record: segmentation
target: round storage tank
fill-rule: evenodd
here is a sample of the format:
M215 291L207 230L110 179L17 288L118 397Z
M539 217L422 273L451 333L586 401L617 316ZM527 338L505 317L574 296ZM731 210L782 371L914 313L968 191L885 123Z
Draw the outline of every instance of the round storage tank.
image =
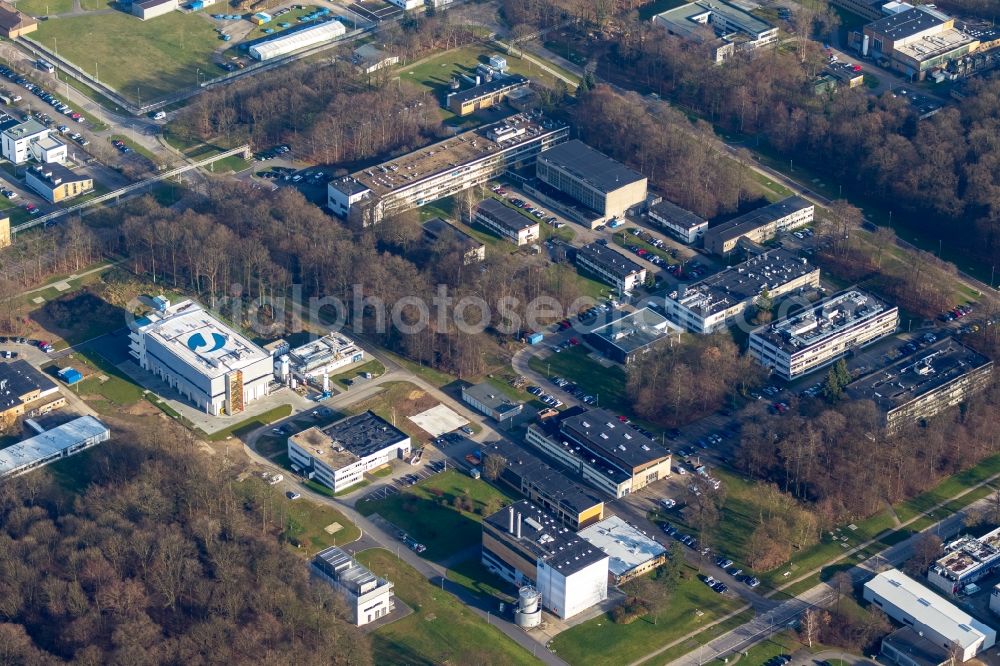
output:
M519 589L518 612L529 614L538 612L541 596L536 589L530 586L524 586Z
M537 610L532 613L527 613L517 610L515 613L515 622L517 626L525 629L538 627L541 623L541 611Z

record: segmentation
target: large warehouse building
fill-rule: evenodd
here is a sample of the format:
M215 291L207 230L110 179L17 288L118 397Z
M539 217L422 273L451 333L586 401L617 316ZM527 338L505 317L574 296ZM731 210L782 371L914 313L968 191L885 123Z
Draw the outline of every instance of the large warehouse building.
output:
M572 140L553 148L539 157L536 163L536 175L540 181L567 195L596 213L602 220L623 217L628 209L645 201L647 190L647 178L637 172L597 151L578 140Z
M207 413L214 415L241 413L248 403L267 396L274 371L273 358L260 347L222 322L197 303L188 300L172 305L162 298L162 308L134 321L130 335L129 352L142 368L161 378L170 386Z
M848 290L814 305L804 312L758 328L751 333L748 353L763 366L771 369L783 379L789 380L833 363L852 350L862 347L894 332L899 322L898 308L884 303L872 295L855 290Z
M346 34L346 28L342 23L336 20L329 20L298 29L291 29L271 39L256 43L248 48L249 54L257 60L265 61L340 38Z
M872 400L884 414L886 429L891 432L932 417L949 408L960 404L988 387L993 369L993 361L949 337L925 348L918 355L905 357L888 366L857 380L846 388L850 398Z
M533 585L542 596L542 605L563 620L571 617L607 599L608 569L609 559L607 555L560 524L555 518L527 500L521 500L485 518L482 523L482 564L518 587L527 584Z
M328 186L328 206L333 213L366 226L380 222L386 216L428 204L474 186L483 184L509 170L533 164L539 154L567 138L569 128L565 123L525 113L513 116L497 123L459 134L453 137L331 182Z
M801 289L819 286L820 269L785 249L777 247L690 285L680 285L663 300L667 319L693 333L709 334L732 325L763 295L773 298Z
M908 76L923 80L929 70L940 67L977 50L981 44L978 40L955 27L955 19L930 6L921 5L902 12L888 15L864 26L862 34L854 33L853 44L865 56L887 59L892 68Z
M964 662L996 644L996 631L898 570L890 569L879 574L865 584L863 590L863 598L882 610L895 621L909 626L936 645L941 646L950 651L955 648L958 662Z

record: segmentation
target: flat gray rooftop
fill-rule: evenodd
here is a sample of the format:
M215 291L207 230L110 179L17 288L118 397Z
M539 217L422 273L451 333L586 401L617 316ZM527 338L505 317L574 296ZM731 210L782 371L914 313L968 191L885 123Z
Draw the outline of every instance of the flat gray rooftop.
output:
M645 176L596 150L579 140L574 139L556 146L541 154L538 160L560 168L604 193L611 192L630 184L645 180Z
M822 343L861 321L875 317L882 313L896 308L887 304L870 294L853 289L842 292L811 306L803 312L756 329L753 334L792 354L799 352Z
M952 338L946 338L899 360L852 383L847 388L848 395L855 399L866 399L874 401L884 412L908 403L957 379L968 373L991 364L989 359Z

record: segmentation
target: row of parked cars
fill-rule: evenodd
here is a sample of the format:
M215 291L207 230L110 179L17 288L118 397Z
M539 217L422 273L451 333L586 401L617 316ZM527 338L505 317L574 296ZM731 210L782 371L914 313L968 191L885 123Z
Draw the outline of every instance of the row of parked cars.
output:
M529 386L526 391L535 396L542 402L549 407L553 408L557 408L563 405L562 402L553 396L545 392L541 387L535 386Z
M970 303L959 305L946 312L938 316L939 320L946 322L954 321L954 320L962 318L972 312L974 306Z
M61 113L71 118L77 122L83 122L83 116L74 110L51 93L47 91L42 87L30 82L24 77L5 66L0 66L0 74L2 74L10 80L22 86Z
M0 344L4 344L8 343L30 345L38 348L46 353L51 353L55 348L48 342L44 340L29 339L22 337L4 337L0 336Z

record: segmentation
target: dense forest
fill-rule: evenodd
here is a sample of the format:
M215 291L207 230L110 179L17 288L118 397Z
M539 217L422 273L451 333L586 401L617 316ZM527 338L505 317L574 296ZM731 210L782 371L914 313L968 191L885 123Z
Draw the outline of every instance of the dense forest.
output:
M68 492L47 469L0 484L0 663L34 665L69 663L84 665L253 663L270 664L286 663L290 655L303 664L371 664L369 640L342 618L342 602L330 586L311 583L305 562L279 541L284 528L280 497L259 478L235 482L236 470L197 450L190 435L179 426L166 423L164 428L137 430L128 423L112 421L113 440L69 461L74 476L90 482L79 495Z

